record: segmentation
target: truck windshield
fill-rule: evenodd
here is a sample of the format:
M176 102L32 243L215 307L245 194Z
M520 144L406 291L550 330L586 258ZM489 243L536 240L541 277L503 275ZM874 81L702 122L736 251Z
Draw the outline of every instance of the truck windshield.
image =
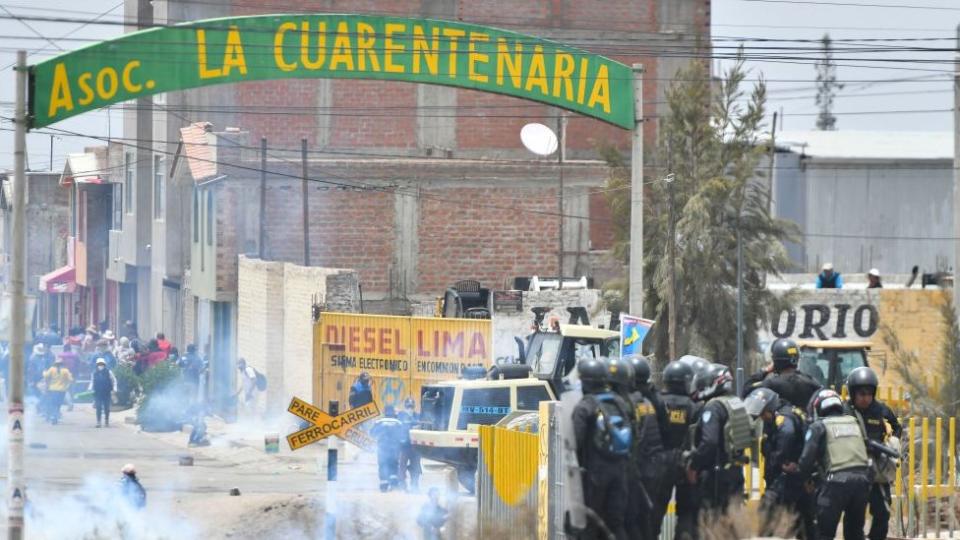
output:
M421 399L421 425L423 429L432 430L446 430L450 415L453 393L453 388L438 386L426 386L422 388Z
M551 333L541 333L536 335L531 343L530 348L531 355L527 360L531 366L534 374L540 376L552 376L559 356L563 338L559 334Z
M841 384L846 381L850 372L856 368L865 366L863 351L859 350L837 350L838 367Z

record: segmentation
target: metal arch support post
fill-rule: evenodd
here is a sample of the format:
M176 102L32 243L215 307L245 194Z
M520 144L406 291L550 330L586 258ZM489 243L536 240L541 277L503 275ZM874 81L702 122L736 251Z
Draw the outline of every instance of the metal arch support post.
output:
M631 210L630 233L629 290L629 313L636 316L643 316L643 298L644 294L643 271L643 158L643 81L644 67L641 63L632 65L634 77L634 101L635 117L632 138L631 169Z
M954 250L953 272L954 278L953 295L954 309L956 313L960 314L960 282L957 281L960 274L960 237L960 134L960 86L960 53L955 64L954 89L954 152L953 185L953 222ZM957 43L960 47L960 25L957 25Z
M8 516L7 539L18 540L24 537L24 512L25 490L23 465L24 451L23 384L25 324L25 218L25 184L26 134L27 128L26 105L27 69L25 51L17 52L14 158L15 164L13 198L12 235L11 308L10 315L10 359L8 383L9 387L8 444L8 473L7 496Z

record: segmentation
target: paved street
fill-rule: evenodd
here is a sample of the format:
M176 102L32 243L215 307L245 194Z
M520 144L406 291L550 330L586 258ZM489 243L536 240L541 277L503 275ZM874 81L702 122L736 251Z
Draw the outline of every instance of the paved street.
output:
M112 427L96 429L90 405L78 405L73 412L65 412L63 422L56 426L34 421L28 425L27 472L28 494L32 508L30 538L112 537L133 532L131 538L264 538L317 538L322 528L326 483L316 473L321 447L269 455L221 424L211 422L213 447L187 450L185 433L152 434L139 432L137 426L123 423L124 413L117 413ZM384 527L413 532L415 512L425 497L400 493L381 494L377 491L375 457L350 452L340 470L337 501L342 515L338 537L379 537ZM142 513L124 511L109 497L120 476L120 468L127 462L135 463L141 480L148 493L148 508ZM425 485L442 485L442 470L431 466L425 474ZM193 456L194 466L180 466L180 456ZM242 492L239 498L228 494L234 486Z

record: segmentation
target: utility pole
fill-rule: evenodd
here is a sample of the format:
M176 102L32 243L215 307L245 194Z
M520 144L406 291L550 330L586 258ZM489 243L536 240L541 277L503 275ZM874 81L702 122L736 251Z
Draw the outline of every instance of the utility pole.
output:
M49 156L49 170L53 172L53 168L54 140L54 136L50 134Z
M676 337L678 310L676 280L676 262L675 253L676 245L674 193L675 174L669 173L664 179L667 184L668 190L669 218L669 244L668 249L670 270L669 279L669 318L668 322L669 344L669 357L668 362L678 358L676 350Z
M953 299L955 312L960 315L960 274L960 234L960 167L960 129L960 53L958 53L955 63L954 90L954 158L953 209L954 254L953 273L954 279L953 292ZM960 47L960 25L957 25L957 46Z
M629 278L629 309L631 315L642 317L644 292L643 287L643 165L643 96L642 90L644 69L643 64L633 64L634 83L634 100L635 118L632 138L631 161L631 212Z
M267 146L267 141L266 137L262 137L260 147L261 158L259 210L259 230L258 253L260 259L265 261L265 210L266 186Z
M773 180L775 156L775 136L777 127L778 113L774 112L773 114L772 123L770 134L770 143L768 159L767 182L767 206L768 210L772 215L774 212L774 204L773 193L774 185Z
M741 219L738 214L737 225L737 244L736 248L737 252L737 322L736 326L737 344L737 354L736 383L737 395L742 395L742 391L744 382L743 320L743 256Z
M558 239L558 289L562 289L563 285L564 251L564 174L566 117L561 110L557 121L558 135L558 158L559 178L558 201L559 226Z
M302 216L303 226L304 266L310 266L309 218L308 185L307 143L307 139L302 137L301 142L302 176Z
M10 355L8 385L9 404L8 417L8 518L7 539L20 540L24 535L24 430L23 402L25 315L25 214L26 190L25 171L27 122L26 107L27 68L25 51L17 51L15 121L14 170L12 232L11 307L9 323L10 333Z

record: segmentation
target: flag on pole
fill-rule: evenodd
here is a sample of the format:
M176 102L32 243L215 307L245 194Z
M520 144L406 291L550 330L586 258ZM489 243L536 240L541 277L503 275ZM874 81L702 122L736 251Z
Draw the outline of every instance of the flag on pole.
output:
M655 321L629 315L621 315L621 357L624 358L630 355L637 354L642 354L642 344L654 322Z

